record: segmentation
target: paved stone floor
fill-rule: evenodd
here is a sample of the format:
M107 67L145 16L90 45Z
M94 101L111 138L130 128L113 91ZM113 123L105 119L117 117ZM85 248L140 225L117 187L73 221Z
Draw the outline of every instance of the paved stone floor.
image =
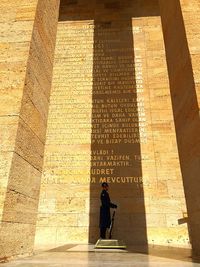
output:
M36 252L34 256L16 260L12 262L8 263L4 263L0 265L0 266L5 267L167 267L171 266L182 267L193 267L200 266L200 262L192 260L190 250L186 249L158 248L151 248L148 253L143 249L139 249L133 248L127 251L113 250L94 250L93 247L84 245L79 246L75 245L65 246L47 251L40 252Z

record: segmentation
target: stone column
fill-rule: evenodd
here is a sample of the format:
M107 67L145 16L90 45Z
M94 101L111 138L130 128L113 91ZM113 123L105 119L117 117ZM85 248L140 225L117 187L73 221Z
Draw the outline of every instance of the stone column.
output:
M167 59L171 93L178 146L187 206L188 212L188 224L192 246L195 254L200 254L200 196L199 192L200 182L200 119L199 113L200 97L200 69L199 65L200 57L200 31L199 27L200 19L199 15L200 7L200 2L197 0L159 0L165 41Z
M33 248L40 184L40 180L42 168L48 111L52 74L54 52L59 6L59 1L55 0L32 0L28 1L20 0L10 1L2 1L0 9L1 16L0 39L0 64L1 78L0 97L1 101L0 114L0 123L1 127L0 136L0 199L0 261L21 254L30 254Z

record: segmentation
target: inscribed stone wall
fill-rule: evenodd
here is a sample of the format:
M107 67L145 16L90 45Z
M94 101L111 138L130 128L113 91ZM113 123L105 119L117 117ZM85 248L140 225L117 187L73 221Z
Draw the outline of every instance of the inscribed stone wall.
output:
M178 224L186 210L177 149L171 104L161 24L159 14L158 1L150 1L133 2L125 1L90 1L90 5L83 1L61 1L60 20L58 28L50 107L40 199L36 239L36 246L49 246L53 247L73 242L94 242L98 237L99 202L100 184L104 180L110 183L110 193L112 200L118 204L117 214L114 232L114 237L124 239L127 243L141 244L148 243L177 246L188 245L187 224Z
M88 220L87 216L89 208L89 184L90 162L91 118L92 96L92 70L93 48L93 22L86 21L74 23L70 22L60 22L58 26L57 39L54 64L53 82L51 96L51 102L49 115L43 174L41 185L41 190L36 240L36 244L56 244L70 242L79 242L87 240L88 230Z
M200 226L199 220L200 218L199 206L200 200L198 187L200 181L199 176L200 166L199 162L200 140L199 102L199 81L200 77L199 73L199 59L200 55L199 44L199 38L200 34L199 27L199 15L200 5L199 1L164 1L160 0L161 13L166 50L166 56L168 65L170 85L172 104L173 106L174 120L176 128L177 140L178 147L185 192L188 214L187 223L188 221L190 232L190 237L194 251L199 254L200 243L199 242Z
M45 141L47 119L52 73L59 3L56 0L42 1L30 1L28 4L24 2L11 1L11 6L8 8L8 2L0 5L6 15L6 20L11 19L9 23L3 22L2 44L4 55L2 62L2 66L4 69L2 95L3 102L2 111L2 124L7 125L3 130L3 153L8 156L8 168L3 170L8 175L0 178L3 184L2 215L0 235L1 240L0 244L0 258L6 258L20 254L31 253L33 249L40 183L43 160L43 153Z

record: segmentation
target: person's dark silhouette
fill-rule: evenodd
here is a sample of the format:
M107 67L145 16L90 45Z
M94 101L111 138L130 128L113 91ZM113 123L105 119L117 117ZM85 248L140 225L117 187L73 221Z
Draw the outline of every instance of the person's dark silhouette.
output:
M103 190L102 190L100 198L101 198L100 216L100 226L99 224L100 230L100 237L101 239L105 239L106 237L106 232L107 228L109 228L111 223L110 208L117 208L117 205L112 203L111 203L109 195L108 190L109 187L107 183L103 182L102 185Z

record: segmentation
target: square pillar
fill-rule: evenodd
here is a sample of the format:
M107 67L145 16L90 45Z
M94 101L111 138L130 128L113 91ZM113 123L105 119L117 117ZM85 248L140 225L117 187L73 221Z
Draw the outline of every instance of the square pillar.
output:
M0 68L2 76L0 94L1 101L0 118L1 131L0 136L1 147L0 160L1 171L0 184L0 261L17 255L30 254L33 249L38 202L45 140L51 82L58 15L59 1L55 0L40 0L22 1L17 0L7 3L2 3L0 8L1 18L1 32L0 44L1 48L0 61Z
M199 90L200 74L199 62L200 58L200 44L199 40L200 32L199 25L200 19L199 17L200 5L199 1L193 0L188 1L182 0L159 0L160 6L165 43L170 85L171 94L176 131L179 154L183 179L186 200L188 212L188 225L190 233L190 237L194 254L200 255L200 241L199 237L200 233L200 196L199 192L200 180L200 118L199 114L200 94Z

